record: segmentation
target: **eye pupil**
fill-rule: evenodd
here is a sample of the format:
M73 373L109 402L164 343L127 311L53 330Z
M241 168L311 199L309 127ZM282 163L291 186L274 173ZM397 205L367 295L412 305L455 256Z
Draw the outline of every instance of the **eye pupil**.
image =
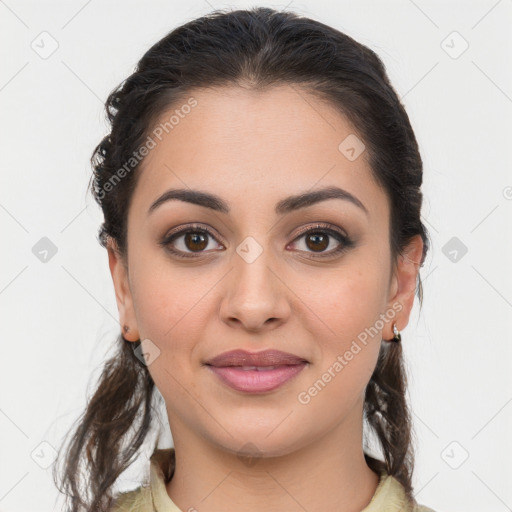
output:
M196 232L190 232L185 235L185 243L188 249L193 250L198 250L200 251L207 247L207 236L204 234ZM189 242L193 244L199 244L199 247L190 247Z
M310 233L307 237L307 244L310 249L314 250L318 249L323 250L328 247L328 236L318 233ZM313 246L310 246L310 241L314 241L313 242ZM314 244L320 241L320 245L314 245Z

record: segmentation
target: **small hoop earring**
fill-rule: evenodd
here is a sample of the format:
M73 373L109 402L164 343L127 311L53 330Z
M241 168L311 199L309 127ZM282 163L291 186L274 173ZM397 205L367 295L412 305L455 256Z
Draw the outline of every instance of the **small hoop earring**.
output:
M397 323L393 324L393 331L394 335L392 339L390 341L395 343L399 343L401 340L401 335L397 327L396 328L396 324Z

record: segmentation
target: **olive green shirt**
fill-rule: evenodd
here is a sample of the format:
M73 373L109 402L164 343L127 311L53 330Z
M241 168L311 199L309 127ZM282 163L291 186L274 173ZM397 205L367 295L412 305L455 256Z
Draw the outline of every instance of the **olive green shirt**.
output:
M148 486L141 486L134 490L119 494L111 512L184 512L170 498L166 489L166 484L173 475L175 459L174 447L165 449L156 449L150 459L150 480ZM379 482L375 492L370 502L361 512L435 512L431 508L413 503L408 503L401 483L393 477L384 472L380 476Z

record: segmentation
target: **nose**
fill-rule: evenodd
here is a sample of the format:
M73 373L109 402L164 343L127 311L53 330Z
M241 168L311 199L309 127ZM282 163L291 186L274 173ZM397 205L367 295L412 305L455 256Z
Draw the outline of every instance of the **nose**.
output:
M221 320L230 326L252 332L259 332L277 328L288 320L291 310L289 299L291 292L284 282L275 266L271 257L267 257L271 251L266 249L253 261L244 258L237 253L233 256L233 268L226 277L224 291L220 309Z

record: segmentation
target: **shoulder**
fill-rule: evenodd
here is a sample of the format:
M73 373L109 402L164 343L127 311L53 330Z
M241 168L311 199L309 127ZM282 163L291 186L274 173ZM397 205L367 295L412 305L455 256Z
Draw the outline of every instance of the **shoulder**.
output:
M123 492L116 496L110 512L154 512L153 502L150 489L149 487L141 486L136 489L128 492Z
M165 486L167 481L171 478L174 471L175 459L174 447L165 449L155 449L150 458L150 478L148 483L130 491L120 493L114 499L114 503L108 512L154 512L162 510L166 510L179 511L167 494Z
M433 509L423 505L417 504L413 507L413 512L437 512L433 510Z
M375 494L368 507L362 512L437 512L432 509L424 505L420 504L413 498L412 500L408 499L403 486L395 477L390 475L385 471L381 473L381 478Z

